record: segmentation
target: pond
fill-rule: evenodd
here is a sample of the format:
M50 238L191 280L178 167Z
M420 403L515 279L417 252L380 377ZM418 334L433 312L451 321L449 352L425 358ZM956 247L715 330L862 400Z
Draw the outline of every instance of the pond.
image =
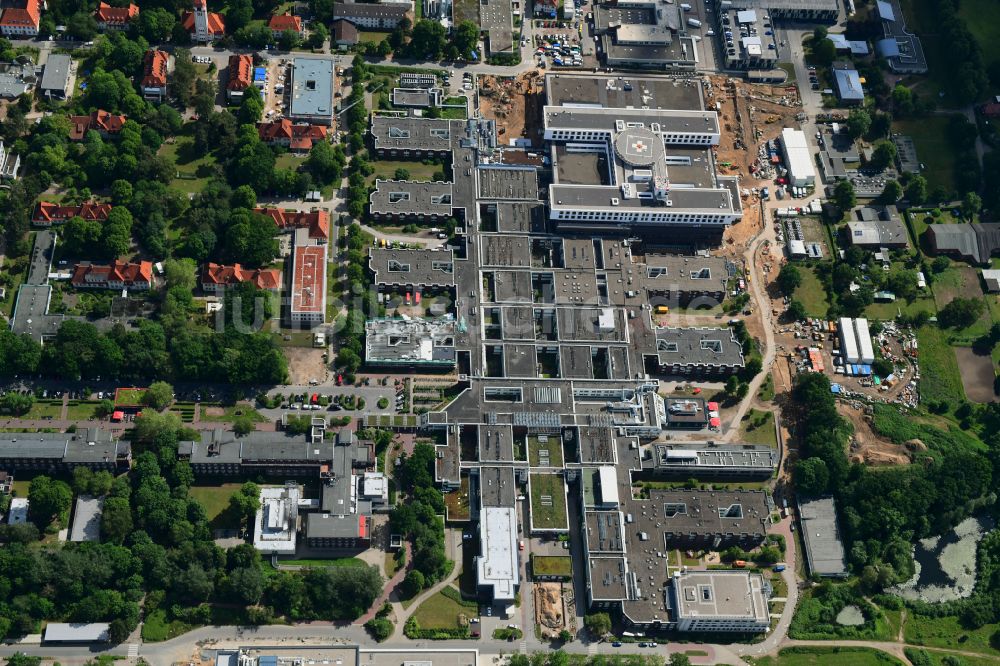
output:
M946 535L921 540L914 546L915 574L911 579L890 591L910 600L921 600L932 604L967 597L972 594L976 578L976 548L983 536L995 527L990 516L983 515L967 518Z
M862 626L865 622L865 617L862 611L858 606L852 604L844 607L838 614L835 620L837 624L844 626Z

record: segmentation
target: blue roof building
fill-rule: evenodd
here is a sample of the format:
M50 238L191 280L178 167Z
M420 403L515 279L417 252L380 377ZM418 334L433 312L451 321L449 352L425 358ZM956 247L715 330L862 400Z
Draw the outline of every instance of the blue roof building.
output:
M864 94L858 72L846 63L835 63L833 67L833 72L835 77L837 97L842 103L850 105L862 104L864 100Z

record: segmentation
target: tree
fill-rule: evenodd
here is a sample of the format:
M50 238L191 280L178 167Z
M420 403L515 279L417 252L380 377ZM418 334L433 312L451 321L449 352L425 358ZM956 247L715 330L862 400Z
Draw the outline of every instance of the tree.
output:
M872 121L871 116L863 109L854 109L850 112L846 123L847 131L851 137L857 139L867 134L870 128Z
M689 657L685 654L681 652L675 652L670 655L668 662L668 666L692 666Z
M240 489L230 497L230 508L243 520L251 521L260 507L260 502L259 498L260 490L258 485L248 481L243 484Z
M263 111L263 102L259 90L254 86L248 86L243 93L243 98L239 110L238 118L241 123L248 124L254 124L259 122Z
M163 413L147 410L135 419L135 426L132 431L134 440L141 442L151 442L169 433L176 433L180 428L180 419L178 415L173 413Z
M410 174L408 170L404 168L396 168L394 175L394 179L399 180L410 180Z
M790 263L786 263L780 270L776 280L779 288L784 295L791 296L797 288L801 285L802 279L801 273L797 267Z
M919 205L924 203L927 199L928 190L926 178L921 175L916 175L911 177L904 190L905 197L911 205Z
M976 322L986 308L982 299L956 297L942 308L939 312L939 322L944 327L960 329L966 328Z
M125 539L133 530L132 512L127 499L119 497L109 497L104 502L101 520L101 536L103 541L118 544L123 543Z
M253 420L247 416L241 416L236 418L233 424L233 430L235 434L242 437L254 431L256 426Z
M834 202L843 214L852 209L856 204L856 196L853 184L848 180L840 180L834 188Z
M411 40L408 47L412 57L423 59L439 60L447 45L445 28L440 22L428 19L421 19L414 25L411 36Z
M35 399L33 394L21 394L11 391L0 397L0 413L18 416L27 413L33 406Z
M392 634L394 627L391 621L385 618L374 618L365 623L364 627L376 642L382 642L389 638Z
M875 169L880 171L885 169L892 165L897 154L897 150L895 144L888 140L883 139L876 142L869 164Z
M480 33L479 26L471 20L463 20L454 27L452 34L452 42L462 59L469 59L471 53L477 48Z
M596 637L602 637L610 633L612 626L611 620L609 614L604 612L586 614L584 621L584 625L589 632Z
M73 494L68 484L62 481L53 480L45 475L34 477L29 486L28 496L29 504L29 517L39 528L44 530L54 519L62 517L69 509L72 503Z
M411 569L406 575L402 583L403 593L410 598L414 597L424 589L425 585L425 579L422 573L415 569Z
M819 41L814 41L812 45L812 59L818 66L827 67L831 64L836 56L836 47L827 37Z
M263 574L258 566L237 568L230 573L228 583L233 594L246 605L253 605L258 604L263 596L264 586Z
M174 71L168 83L169 92L174 97L185 107L191 104L194 82L197 76L189 49L177 48L174 53Z
M976 192L967 192L962 201L961 208L963 216L969 220L973 220L975 216L979 213L982 207L982 199Z
M278 44L279 49L285 51L290 51L297 47L301 44L301 36L294 30L289 29L284 31L279 35Z
M818 457L810 457L799 461L794 468L796 488L801 495L808 496L819 496L827 491L829 480L829 471L823 459Z
M786 311L789 318L793 321L800 321L807 318L808 314L803 303L797 299L793 299L789 304Z
M174 391L172 386L165 382L159 381L151 384L147 390L143 400L146 405L150 406L159 411L163 410L173 401L174 395Z
M355 86L360 83L363 83L368 78L369 72L368 67L362 55L357 53L352 60L352 81Z
M168 41L175 27L176 19L172 13L161 7L146 7L140 12L137 22L137 32L151 44L158 44ZM233 17L233 11L231 7L226 17L227 24L231 24Z
M934 273L941 273L948 269L951 263L947 257L943 256L938 256L932 261L931 266Z
M885 205L890 205L894 204L902 197L903 189L901 185L894 179L887 180L882 193L879 198L879 202Z
M725 391L728 396L735 398L739 392L739 388L742 382L740 380L736 375L732 375L727 380L725 384Z

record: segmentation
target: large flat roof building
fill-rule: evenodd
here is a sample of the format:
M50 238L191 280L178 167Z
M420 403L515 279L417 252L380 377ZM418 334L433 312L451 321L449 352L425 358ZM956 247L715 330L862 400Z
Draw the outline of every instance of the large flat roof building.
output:
M115 471L129 466L131 459L130 443L116 439L110 431L99 428L80 428L72 433L0 433L0 469L27 470L71 472L76 467L87 467L93 470Z
M412 249L374 248L369 249L369 267L374 276L374 283L380 289L418 289L453 288L455 284L455 270L454 253L450 250Z
M263 554L294 554L296 547L296 539L298 508L301 492L297 484L280 487L262 487L259 492L260 507L255 514L253 544Z
M742 571L690 571L678 572L671 581L670 596L676 618L676 629L682 632L712 631L719 632L759 633L767 630L770 622L768 603L770 591L761 574Z
M798 501L798 508L807 565L811 574L827 577L844 578L848 576L844 547L837 523L836 505L833 497L818 498Z
M292 64L290 101L288 115L292 120L324 125L332 125L334 110L334 60L327 58L294 57Z
M517 541L517 526L516 509L512 507L484 507L480 514L480 554L477 558L477 584L495 601L514 601L520 581L520 574Z
M809 187L815 185L816 175L814 164L804 132L790 128L784 128L781 133L780 143L788 171L789 184L795 187Z
M694 71L698 60L696 43L687 33L687 28L679 5L662 3L651 0L631 0L627 3L594 4L593 13L595 34L600 37L600 52L606 65L664 69L670 71Z
M656 328L655 335L657 361L661 371L670 374L687 374L708 375L731 374L744 367L744 359L742 347L731 328Z
M413 219L419 221L429 221L444 220L453 214L452 200L452 184L448 182L419 182L404 180L392 180L376 179L375 190L370 194L369 207L372 216L378 219Z
M657 97L646 95L633 107L630 93L635 88L645 89L647 79L624 80L620 77L596 76L591 83L578 83L573 76L549 75L546 80L548 104L543 109L544 135L550 146L554 182L549 186L548 199L550 218L565 228L621 232L637 229L676 228L718 237L724 227L740 218L742 213L736 177L718 177L710 147L719 143L720 132L717 112L704 110L701 89L679 83L673 92L653 83ZM610 89L621 87L622 93L611 94ZM593 90L603 83L607 91Z
M447 369L453 367L456 361L455 334L455 323L453 319L375 319L366 321L365 362L370 365L381 366L431 368Z
M409 117L401 117L372 115L369 131L373 139L373 146L376 153L384 156L419 157L429 155L444 157L451 153L452 141L452 124L450 120Z
M651 470L657 473L684 478L753 478L765 480L770 478L777 467L779 456L777 450L767 446L745 445L678 445L654 443L652 447Z

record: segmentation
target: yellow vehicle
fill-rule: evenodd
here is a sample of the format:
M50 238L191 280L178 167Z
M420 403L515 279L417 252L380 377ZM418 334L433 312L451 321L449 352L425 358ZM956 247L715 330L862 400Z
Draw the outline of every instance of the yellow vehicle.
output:
M386 239L382 238L381 240L380 238L380 247L385 248L387 247L387 244Z
M669 307L664 305L658 305L660 306L656 306L655 311L656 314L668 314L669 312Z

